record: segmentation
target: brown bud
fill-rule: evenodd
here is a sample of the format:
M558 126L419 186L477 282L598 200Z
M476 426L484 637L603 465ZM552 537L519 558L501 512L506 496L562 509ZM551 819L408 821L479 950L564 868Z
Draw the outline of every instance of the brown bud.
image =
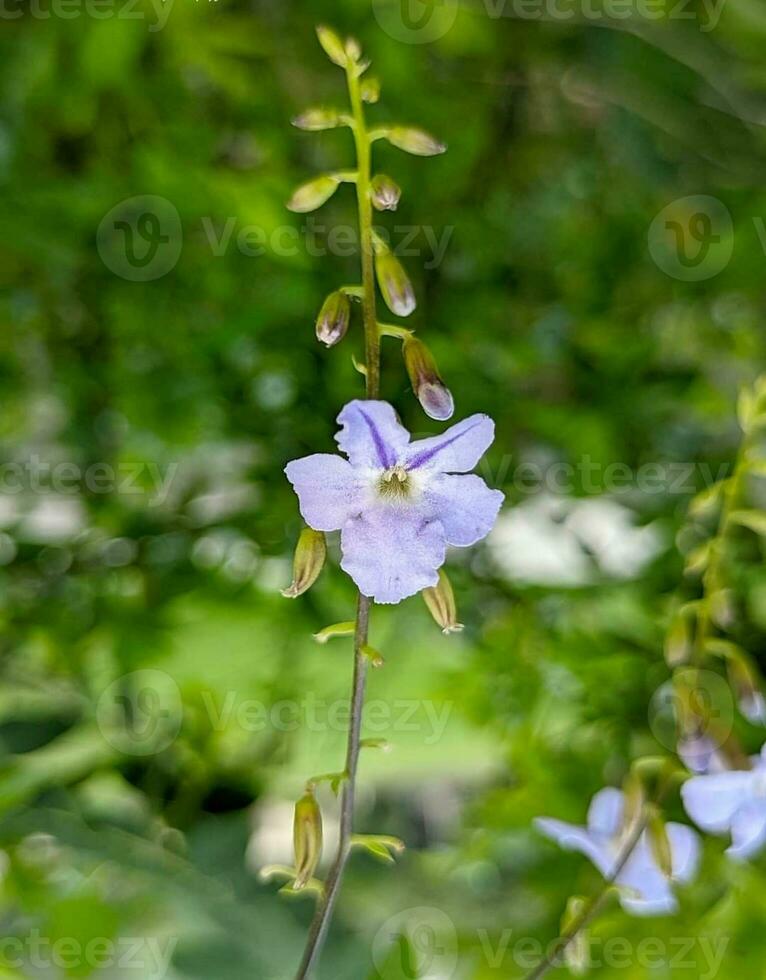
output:
M292 123L296 127L304 130L315 131L330 129L335 128L340 124L340 117L338 111L334 109L314 107L306 110L293 118Z
M431 156L440 154L446 151L446 145L437 140L428 133L418 128L395 126L385 132L389 142L401 149L412 154L422 156Z
M344 337L348 329L350 317L350 303L346 294L339 290L328 295L323 304L316 321L316 333L317 339L328 347L335 345Z
M296 877L293 888L297 891L303 889L312 877L320 859L323 845L323 830L321 810L312 792L308 791L295 805L293 835L296 873Z
M442 381L434 358L429 349L418 339L411 335L403 341L402 350L405 364L414 392L426 414L431 418L442 421L450 418L454 411L454 401L451 393Z
M416 302L413 287L399 260L387 249L375 256L375 265L377 278L380 290L387 305L392 312L399 316L409 316L416 307Z
M320 574L326 558L326 543L324 534L311 528L305 528L300 535L294 556L293 581L289 588L282 590L282 595L291 598L296 598L308 590L314 583Z
M372 204L378 211L389 210L396 210L401 196L401 189L391 178L384 174L378 174L372 178L370 187Z
M338 181L328 175L322 175L296 188L286 206L289 210L299 213L306 213L315 210L328 200L336 192L338 185Z
M423 599L433 618L445 634L462 631L464 627L457 620L456 606L453 589L445 571L440 568L439 573L439 580L436 586L422 590Z

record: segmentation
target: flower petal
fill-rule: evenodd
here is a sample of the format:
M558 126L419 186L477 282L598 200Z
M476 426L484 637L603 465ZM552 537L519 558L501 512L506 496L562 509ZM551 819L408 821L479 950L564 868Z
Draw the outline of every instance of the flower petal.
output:
M341 457L330 454L316 454L291 461L285 468L285 473L298 496L301 515L309 526L320 531L331 531L340 529L349 519L361 509L363 497L359 483L350 463Z
M365 400L353 400L345 406L336 419L343 426L335 439L354 467L391 468L396 464L410 442L410 434L398 421L392 406L385 401Z
M625 910L635 915L669 914L677 909L677 902L672 892L669 880L662 873L657 865L645 832L616 879L616 883L620 888L620 902Z
M687 883L695 877L698 868L700 857L700 838L690 827L676 823L667 823L666 830L671 847L672 870L673 879L681 883Z
M687 813L701 829L714 834L724 833L731 827L732 821L738 809L749 801L752 790L753 773L745 771L729 771L729 772L695 776L686 781L681 788L682 799Z
M593 798L589 807L587 819L588 829L595 834L600 834L610 838L617 835L621 827L624 808L624 795L619 789L608 787L599 791Z
M406 469L415 469L426 467L442 473L455 473L468 472L474 468L494 439L494 422L486 414L476 414L448 428L442 435L419 440L411 444L405 459Z
M456 546L469 546L484 538L492 528L504 499L504 493L489 488L478 475L439 474L428 483L424 491L424 499L430 511L443 525L447 543Z
M614 864L614 858L606 847L592 836L586 828L568 823L554 818L535 818L533 822L537 829L560 845L564 849L577 851L587 856L603 875L607 876Z
M364 512L346 523L342 529L341 542L342 557L341 566L352 578L362 593L380 603L396 603L438 582L438 569L445 561L445 539L441 524L425 515L422 510L398 506L381 506Z
M737 811L732 822L732 845L725 851L728 855L736 859L746 859L755 855L766 843L766 807L762 801L752 801Z

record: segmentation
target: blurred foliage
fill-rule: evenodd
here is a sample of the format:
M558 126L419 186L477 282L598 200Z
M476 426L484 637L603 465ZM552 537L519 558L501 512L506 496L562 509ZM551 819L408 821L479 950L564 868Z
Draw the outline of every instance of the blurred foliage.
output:
M443 639L418 600L374 612L373 637L387 664L373 676L369 697L384 714L369 735L387 737L393 753L364 752L359 830L400 835L409 849L393 870L354 856L321 973L328 978L415 977L455 949L460 977L522 976L517 941L552 939L568 897L597 887L595 870L533 835L530 820L540 813L581 821L591 792L622 779L633 757L660 750L649 704L668 676L661 645L674 602L695 597L699 580L682 577L683 559L702 533L684 520L687 501L737 450L736 391L764 366L764 143L766 13L756 2L726 3L712 31L703 2L688 4L692 19L609 19L489 16L498 4L465 6L451 29L428 44L410 44L381 27L381 3L363 0L142 2L73 16L39 5L3 22L0 127L0 375L2 379L0 537L1 907L6 936L140 941L145 970L114 967L110 976L161 976L147 949L169 950L171 977L289 977L305 932L311 900L285 901L255 875L264 860L289 860L290 810L307 776L339 765L343 725L263 721L263 707L346 698L350 665L342 640L318 649L310 633L350 615L354 591L335 566L296 603L281 599L300 522L281 467L292 457L331 449L336 411L361 389L350 355L362 349L359 328L331 353L315 344L312 320L326 292L358 277L355 254L315 255L333 229L355 222L353 196L343 188L310 224L282 207L294 186L318 170L349 166L349 133L299 134L288 120L308 104L339 102L344 86L317 46L313 25L324 20L359 36L383 85L371 118L421 124L449 144L449 153L424 163L376 143L376 164L404 188L399 211L379 219L399 243L412 227L417 255L403 257L421 301L411 323L431 347L464 415L485 410L497 420L497 439L483 475L507 491L509 507L530 503L513 474L521 462L690 466L691 480L650 493L631 486L612 494L662 545L638 575L597 575L573 587L511 580L488 549L454 555L450 566L465 634ZM668 952L661 976L709 975L703 940L728 940L720 980L760 975L765 958L763 860L740 868L724 860L722 841L709 841L703 871L675 919L629 920L614 904L592 929L593 940L657 938ZM668 203L701 193L719 199L733 217L733 258L716 276L690 283L664 274L646 247L650 222ZM159 195L177 209L184 235L180 260L167 274L146 283L127 280L106 267L96 233L106 213L136 195ZM743 527L732 560L736 640L766 667L766 580L761 539ZM383 390L415 432L429 432L391 343L384 351ZM98 970L76 956L43 974L83 976ZM593 968L594 977L645 978L646 966ZM251 255L240 233L255 226L265 254ZM135 672L148 669L171 681L164 693ZM159 702L161 727L143 731L139 723ZM736 720L750 750L760 745L758 730ZM0 977L32 975L3 956ZM572 498L602 493L574 480ZM763 506L763 486L753 480L750 505ZM442 261L434 261L432 242L448 242ZM136 737L121 743L111 723Z

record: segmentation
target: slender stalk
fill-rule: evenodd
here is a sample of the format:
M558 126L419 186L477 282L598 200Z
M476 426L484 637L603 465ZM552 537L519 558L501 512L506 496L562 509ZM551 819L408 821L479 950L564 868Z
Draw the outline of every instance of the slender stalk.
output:
M310 977L320 957L334 912L351 846L353 827L357 772L360 749L362 718L368 660L363 651L368 641L371 600L360 592L358 596L354 640L354 662L350 716L341 807L338 849L312 922L302 960L296 975L296 980ZM362 306L365 340L366 398L378 398L380 371L380 345L377 321L372 230L372 207L369 193L370 179L370 141L365 121L356 68L351 59L347 71L348 88L353 114L357 164L357 192L362 270Z
M566 931L560 935L544 958L523 980L539 980L561 963L561 958L567 949L587 926L596 918L606 901L615 882L628 862L648 825L652 806L660 806L671 786L671 779L665 779L656 791L653 803L645 803L639 818L626 839L613 870L606 879L602 887L574 920Z
M647 818L643 817L628 838L612 873L606 880L600 891L595 895L565 933L561 935L537 967L525 976L524 980L539 980L560 963L560 959L571 944L588 924L597 916L604 904L615 881L631 856L647 825Z

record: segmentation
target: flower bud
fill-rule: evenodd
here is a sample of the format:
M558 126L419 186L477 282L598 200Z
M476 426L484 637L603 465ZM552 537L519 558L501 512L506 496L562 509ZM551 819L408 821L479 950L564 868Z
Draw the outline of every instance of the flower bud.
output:
M662 874L668 878L672 877L673 872L672 855L671 847L665 823L659 811L653 809L648 819L647 829L651 852Z
M286 205L289 210L299 213L306 213L315 210L328 200L336 192L338 185L337 180L327 175L321 175L297 188Z
M399 316L409 316L416 307L416 302L413 287L400 262L389 250L377 254L375 258L375 265L378 284L386 304L392 312Z
M314 584L322 570L326 556L326 541L323 533L307 527L302 532L299 538L294 555L293 580L289 588L282 590L282 595L291 598L295 598L303 594Z
M443 153L446 149L446 145L437 140L428 133L418 128L395 126L387 130L386 135L390 143L411 154L422 156L431 156Z
M439 580L436 586L422 590L423 599L433 618L444 634L463 631L464 626L457 621L456 607L453 590L445 571L440 568L439 573Z
M323 832L321 810L312 792L307 792L295 805L293 835L295 857L296 877L293 887L297 892L305 887L313 875L321 856L323 840Z
M380 83L377 78L371 77L362 81L360 88L360 94L363 101L369 104L373 104L378 102L380 94Z
M391 178L383 174L379 174L372 178L371 185L370 184L372 205L379 211L390 210L396 210L401 196L401 189Z
M346 335L350 318L350 303L346 294L339 290L328 295L323 304L316 321L316 333L317 339L328 347L335 345Z
M345 52L348 58L355 62L361 57L362 50L359 41L353 37L347 37L345 44Z
M727 660L727 670L730 683L734 691L742 715L754 725L766 725L766 700L762 694L754 667L744 653L738 652L730 654Z
M454 402L451 392L444 384L439 374L436 363L429 349L420 340L413 336L409 336L403 341L402 350L405 364L414 392L426 414L432 419L443 421L450 418L454 411Z
M332 62L341 67L346 67L347 62L347 58L343 43L337 34L328 27L320 25L316 29L317 36L320 44Z
M317 107L313 107L306 110L292 119L292 124L296 127L303 130L316 131L336 128L340 123L340 117L338 111L334 109Z

